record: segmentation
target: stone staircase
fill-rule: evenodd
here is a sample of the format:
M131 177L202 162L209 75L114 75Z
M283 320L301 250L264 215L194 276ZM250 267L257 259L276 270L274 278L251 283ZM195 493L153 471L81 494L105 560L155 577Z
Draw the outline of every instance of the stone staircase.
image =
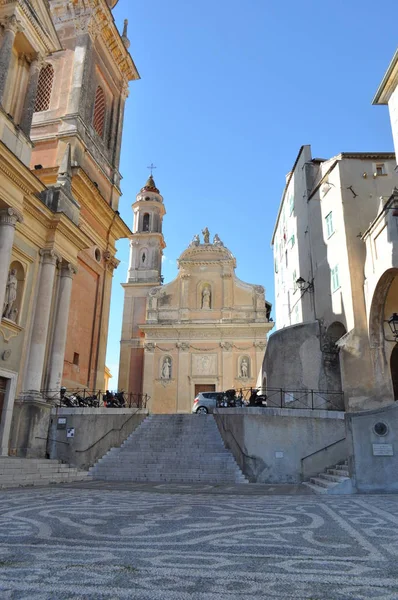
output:
M314 477L310 478L309 482L303 482L303 484L311 488L316 494L348 494L352 493L352 488L351 481L348 469L348 464L346 460L345 462L336 465L331 468L328 468L323 472Z
M247 483L232 454L225 447L216 423L212 415L196 415L175 414L171 415L152 415L146 418L119 448L113 448L90 469L90 475L95 479L113 481L118 480L140 482L189 483L203 483L224 484Z
M0 489L16 487L36 486L45 485L56 483L66 483L70 482L91 480L88 473L77 468L62 463L57 460L39 459L31 459L8 457L0 457Z

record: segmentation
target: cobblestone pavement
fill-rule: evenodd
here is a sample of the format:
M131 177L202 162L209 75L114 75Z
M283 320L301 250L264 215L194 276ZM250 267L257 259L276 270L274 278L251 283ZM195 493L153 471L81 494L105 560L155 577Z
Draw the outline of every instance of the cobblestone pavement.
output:
M160 492L153 487L130 490L86 485L39 489L0 491L0 600L180 600L261 599L346 600L351 599L398 600L398 496L356 496L274 495L214 493L185 488L185 494L178 487Z

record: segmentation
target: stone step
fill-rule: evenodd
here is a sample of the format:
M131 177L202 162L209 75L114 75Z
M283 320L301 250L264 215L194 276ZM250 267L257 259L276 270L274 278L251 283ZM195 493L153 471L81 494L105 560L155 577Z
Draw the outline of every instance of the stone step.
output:
M338 475L336 475L328 473L320 473L318 476L319 478L324 479L327 481L340 483L346 480L348 478Z
M333 487L336 485L336 482L331 482L321 478L319 476L317 477L311 477L310 479L310 483L317 485L320 487L328 488Z
M231 453L226 448L212 415L201 418L196 415L152 415L135 430L119 448L113 448L90 469L90 473L95 479L141 481L205 482L226 483L247 482Z
M349 478L349 471L347 470L333 468L331 469L327 469L327 471L326 471L328 474L337 476L342 477Z
M303 482L303 486L304 485L310 488L317 494L327 494L328 491L327 488L322 487L314 484L310 482Z

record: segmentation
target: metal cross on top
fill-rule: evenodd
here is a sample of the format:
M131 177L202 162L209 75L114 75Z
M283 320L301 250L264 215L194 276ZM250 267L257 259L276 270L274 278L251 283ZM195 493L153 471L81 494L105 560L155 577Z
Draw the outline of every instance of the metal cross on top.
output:
M156 169L157 168L152 162L151 165L147 167L151 172L151 177L153 174L153 169Z

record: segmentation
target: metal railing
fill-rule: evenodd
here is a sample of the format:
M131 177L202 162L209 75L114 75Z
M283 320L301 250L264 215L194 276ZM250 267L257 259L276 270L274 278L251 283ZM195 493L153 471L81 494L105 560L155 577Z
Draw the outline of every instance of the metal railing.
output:
M41 393L44 399L58 407L75 408L130 408L145 409L150 398L147 394L129 393L122 391L112 392L108 390L94 390L86 388L77 388L73 389L64 387L56 390L42 389Z
M224 396L227 400L227 406L222 402L218 402L218 408L233 407L259 407L293 409L327 410L332 411L345 411L344 398L344 392L308 389L302 390L296 390L281 388L251 388L242 388L234 390L235 395L230 394L233 390L224 393ZM258 389L259 401L256 403L255 393ZM264 400L262 403L261 398Z

